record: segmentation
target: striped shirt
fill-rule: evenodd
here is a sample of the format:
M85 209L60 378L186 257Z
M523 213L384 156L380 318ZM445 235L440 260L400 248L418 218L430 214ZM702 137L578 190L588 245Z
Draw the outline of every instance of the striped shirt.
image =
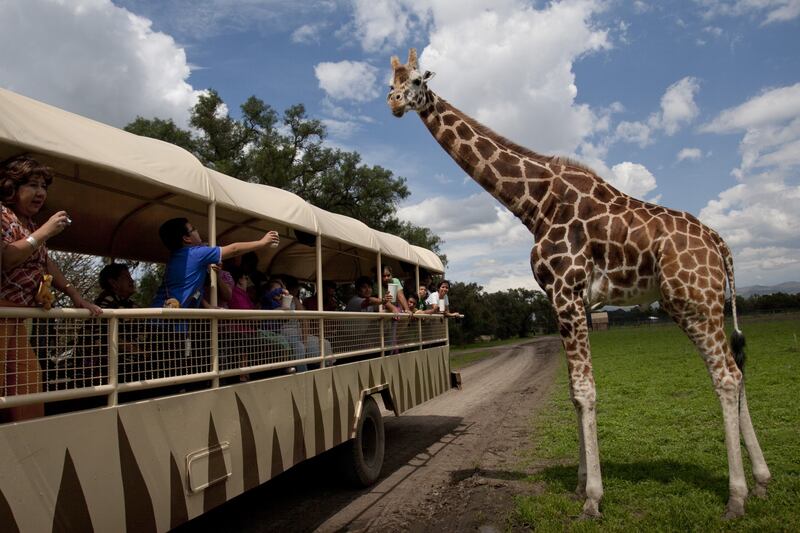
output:
M2 284L0 288L0 298L22 306L33 307L38 306L35 299L41 280L47 269L47 249L42 243L28 258L19 265L10 270L5 270L2 274ZM0 210L0 226L2 230L2 249L15 242L26 238L38 228L31 220L30 225L23 223L12 210L2 206Z

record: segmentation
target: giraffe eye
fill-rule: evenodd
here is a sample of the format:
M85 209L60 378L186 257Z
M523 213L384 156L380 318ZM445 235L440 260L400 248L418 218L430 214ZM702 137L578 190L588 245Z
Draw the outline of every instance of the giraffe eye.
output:
M421 80L418 78L417 78L412 81L413 85L418 86L421 84Z
M393 85L389 85L390 90L394 90L394 86Z

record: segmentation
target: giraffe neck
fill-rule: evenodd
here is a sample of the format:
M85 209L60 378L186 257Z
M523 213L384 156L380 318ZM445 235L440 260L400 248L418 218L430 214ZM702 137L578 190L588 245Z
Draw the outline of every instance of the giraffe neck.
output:
M515 144L492 131L456 108L428 89L426 96L426 106L418 112L421 118L433 136L450 155L474 180L518 217L535 235L542 222L541 215L550 198L555 176L553 158L537 154Z

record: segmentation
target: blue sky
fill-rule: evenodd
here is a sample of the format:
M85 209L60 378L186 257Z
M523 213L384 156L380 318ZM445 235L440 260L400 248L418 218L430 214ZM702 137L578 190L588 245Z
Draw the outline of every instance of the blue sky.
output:
M234 116L247 96L255 95L279 110L303 102L311 116L326 121L330 144L361 153L366 163L380 165L407 179L412 195L401 207L400 215L443 236L449 261L449 278L476 282L491 291L514 287L536 287L527 261L533 241L526 228L458 169L415 116L393 119L385 104L391 54L405 59L409 46L419 49L421 66L437 73L430 85L438 94L503 135L537 151L573 156L628 193L694 214L722 233L734 250L738 285L772 284L800 278L800 0L573 1L553 2L510 0L315 0L290 2L273 0L4 0L0 31L0 86L116 126L123 126L137 116L171 118L185 126L189 109L203 89L215 88Z

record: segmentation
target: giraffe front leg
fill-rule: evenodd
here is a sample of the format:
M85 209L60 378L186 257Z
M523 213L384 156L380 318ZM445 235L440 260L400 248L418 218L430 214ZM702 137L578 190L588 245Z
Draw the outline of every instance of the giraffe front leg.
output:
M603 495L596 421L596 394L589 347L587 323L582 301L579 297L572 296L568 298L558 295L554 298L559 319L559 327L568 363L571 398L577 414L580 454L577 493L585 498L583 513L585 517L600 517L599 505Z
M578 457L579 461L577 485L575 491L576 496L581 499L586 499L586 483L587 479L585 450L584 445L584 438L581 420L581 410L578 404L575 400L571 379L570 380L570 397L575 409L577 425L579 450Z

